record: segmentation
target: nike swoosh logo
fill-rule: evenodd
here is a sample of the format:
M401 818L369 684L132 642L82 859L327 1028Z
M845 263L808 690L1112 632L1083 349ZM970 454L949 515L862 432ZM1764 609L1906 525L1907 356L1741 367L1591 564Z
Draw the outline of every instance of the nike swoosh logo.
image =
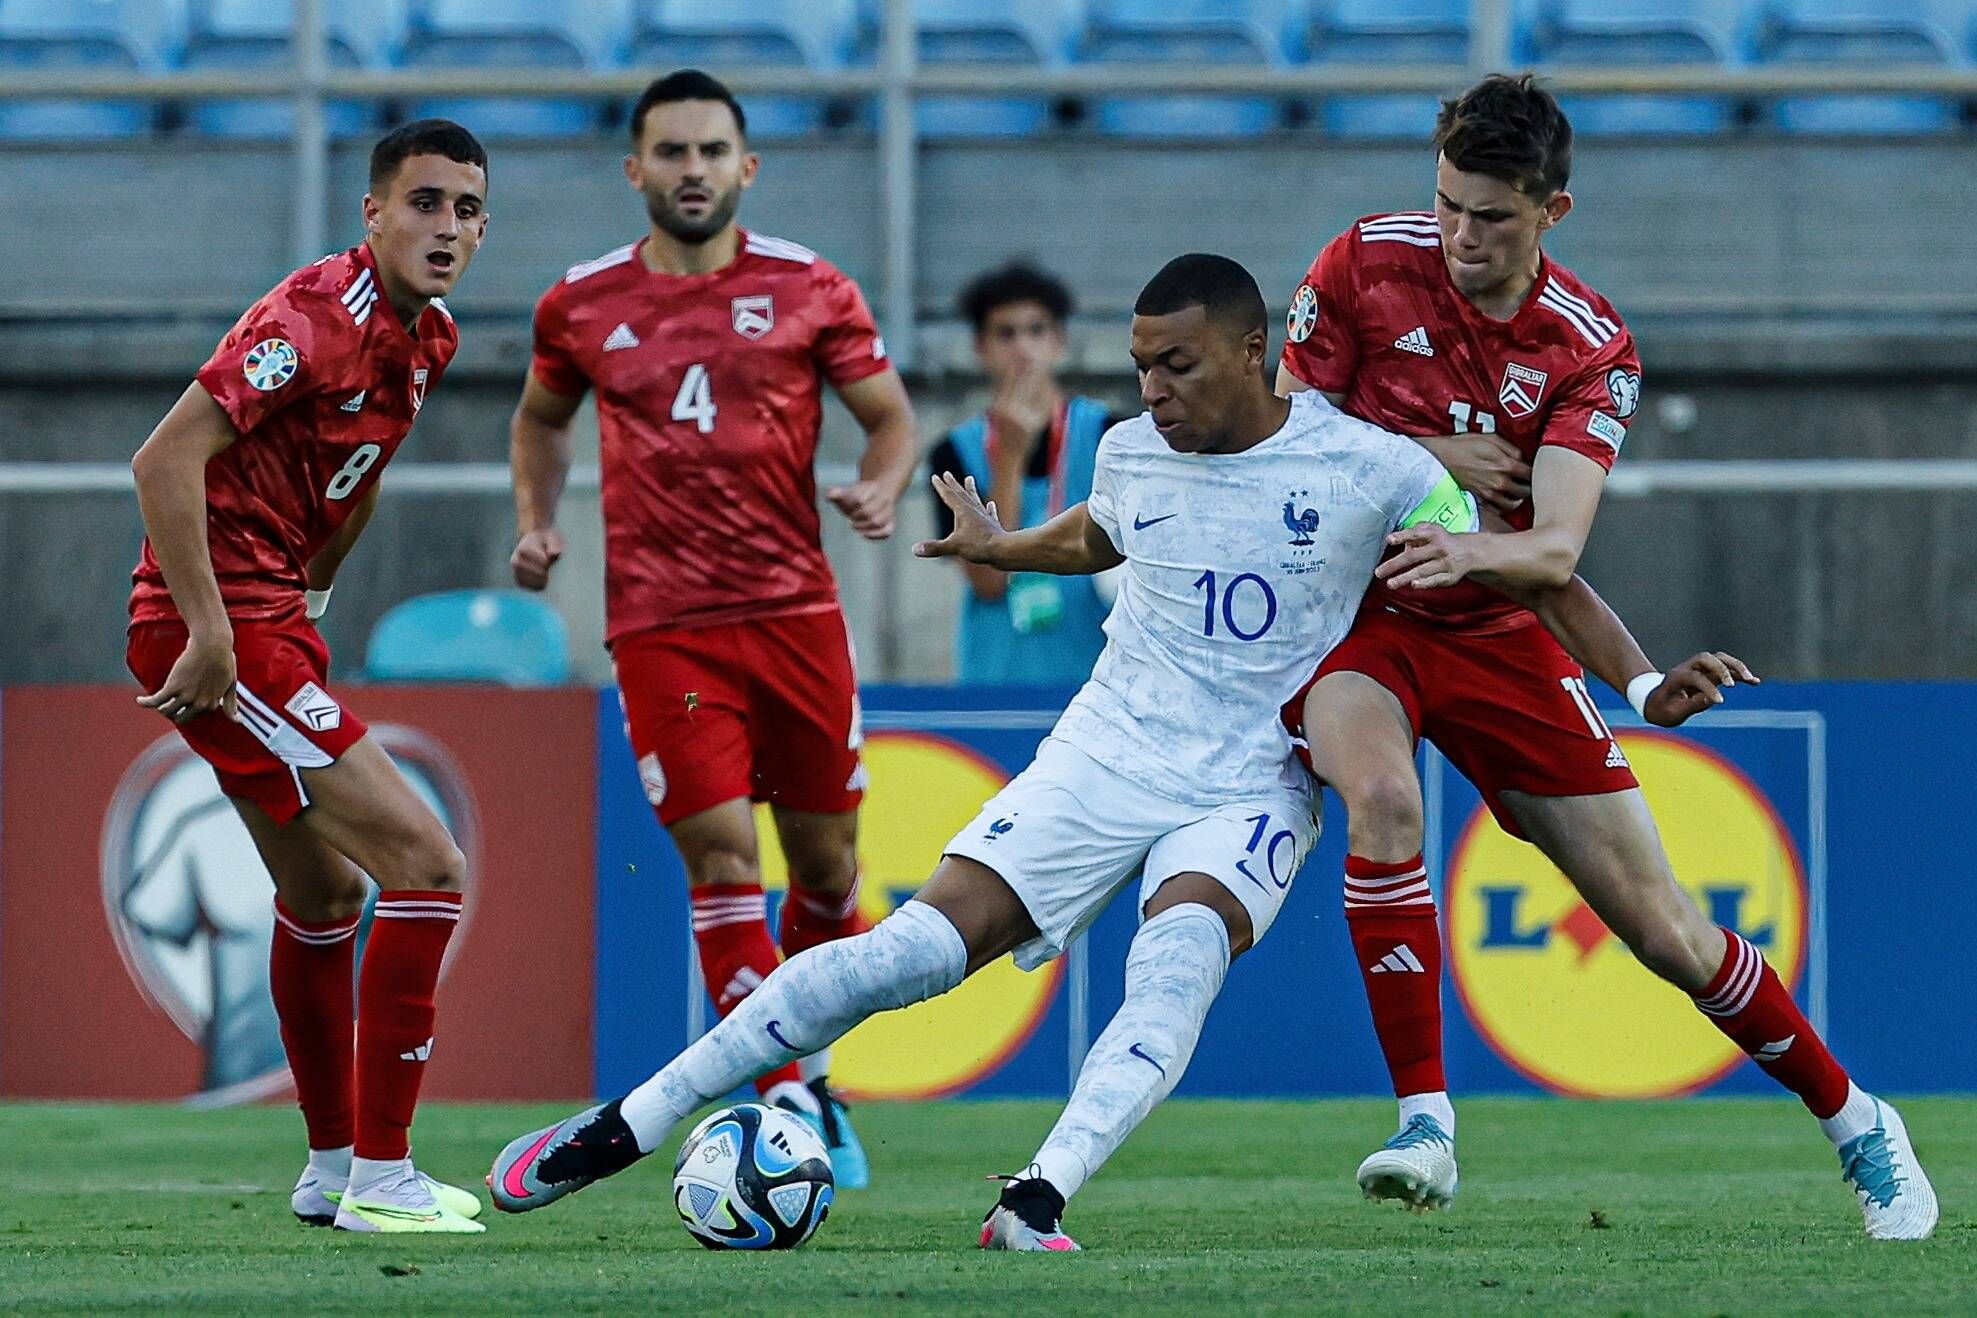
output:
M1166 1073L1164 1067L1144 1051L1138 1042L1129 1047L1129 1054L1138 1058L1153 1066L1164 1079Z
M558 1125L545 1132L525 1154L510 1165L503 1177L503 1190L515 1199L526 1199L532 1194L526 1184L525 1177L527 1170L562 1128Z
M1178 514L1169 514L1158 517L1142 520L1136 513L1132 528L1139 531L1178 516Z
M798 1050L783 1037L779 1030L780 1020L770 1020L765 1027L767 1032L780 1046L793 1052Z
M414 1222L434 1222L440 1220L439 1212L425 1212L417 1210L402 1209L374 1204L359 1205L359 1210L389 1219Z

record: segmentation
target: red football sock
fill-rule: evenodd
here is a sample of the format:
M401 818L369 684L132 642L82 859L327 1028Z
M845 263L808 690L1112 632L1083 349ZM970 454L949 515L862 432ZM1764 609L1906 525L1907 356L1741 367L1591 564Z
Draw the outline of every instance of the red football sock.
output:
M354 1155L369 1160L395 1160L409 1156L409 1131L433 1043L436 987L445 950L461 913L461 893L432 890L394 890L380 893L359 976L356 1079L357 1111Z
M1366 989L1376 1031L1398 1097L1445 1090L1440 986L1442 953L1437 913L1421 856L1397 863L1372 862L1350 854L1345 861L1345 916Z
M767 930L765 897L760 884L706 884L689 889L693 933L706 986L720 1016L725 1017L779 966L779 956ZM801 1081L798 1067L793 1061L757 1077L755 1084L758 1094L765 1094L776 1084Z
M331 921L306 921L295 916L277 898L270 964L270 987L310 1149L342 1149L353 1143L355 1078L354 963L355 936L362 915Z
M1815 1117L1826 1119L1837 1113L1847 1098L1850 1080L1759 951L1739 934L1725 928L1726 951L1722 965L1709 984L1694 999L1698 1008L1726 1035L1781 1084L1799 1096Z
M850 889L841 897L830 897L806 893L792 887L787 894L781 908L779 943L784 957L791 957L818 945L868 931L873 926L859 909L859 879L855 877Z

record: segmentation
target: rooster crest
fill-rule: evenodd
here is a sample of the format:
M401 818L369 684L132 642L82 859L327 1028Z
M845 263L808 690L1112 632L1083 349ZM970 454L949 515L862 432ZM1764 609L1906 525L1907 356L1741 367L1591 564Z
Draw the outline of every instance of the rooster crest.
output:
M1320 519L1317 509L1308 508L1299 513L1293 501L1287 499L1283 506L1283 523L1293 535L1292 546L1307 546L1314 543L1311 533L1317 529Z

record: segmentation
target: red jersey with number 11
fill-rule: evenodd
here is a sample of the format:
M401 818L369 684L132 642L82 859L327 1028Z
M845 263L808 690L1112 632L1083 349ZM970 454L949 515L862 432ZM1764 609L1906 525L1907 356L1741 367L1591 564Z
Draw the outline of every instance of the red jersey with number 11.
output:
M1563 267L1546 258L1522 307L1506 322L1487 317L1452 285L1434 214L1415 212L1365 217L1327 245L1292 298L1283 363L1293 376L1314 389L1347 396L1342 410L1391 431L1415 437L1490 431L1510 441L1528 463L1543 445L1561 446L1611 468L1640 399L1641 370L1634 340L1609 302ZM1534 616L1487 586L1465 582L1445 590L1391 589L1377 582L1366 601L1444 626L1487 632L1531 623ZM1529 500L1505 516L1515 531L1533 525Z
M652 628L705 626L836 609L836 583L821 548L814 466L822 416L821 383L844 386L891 366L864 298L852 280L806 247L743 230L735 259L723 268L694 276L654 272L641 259L644 239L574 267L540 299L535 313L533 375L543 386L567 397L597 390L606 563L606 641Z
M383 297L369 246L360 245L294 272L247 310L195 377L228 416L240 437L205 466L209 551L227 613L232 618L266 618L301 610L307 565L373 487L458 347L458 333L442 302L432 301L409 334ZM129 607L134 624L179 617L148 538L135 571Z

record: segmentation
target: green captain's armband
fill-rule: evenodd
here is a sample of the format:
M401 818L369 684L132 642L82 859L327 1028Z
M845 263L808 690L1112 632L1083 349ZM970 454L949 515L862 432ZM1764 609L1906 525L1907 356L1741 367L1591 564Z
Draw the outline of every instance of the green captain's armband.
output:
M1480 529L1479 511L1474 497L1459 487L1451 474L1445 473L1426 497L1400 521L1399 528L1405 529L1424 524L1437 524L1452 533L1469 533Z

